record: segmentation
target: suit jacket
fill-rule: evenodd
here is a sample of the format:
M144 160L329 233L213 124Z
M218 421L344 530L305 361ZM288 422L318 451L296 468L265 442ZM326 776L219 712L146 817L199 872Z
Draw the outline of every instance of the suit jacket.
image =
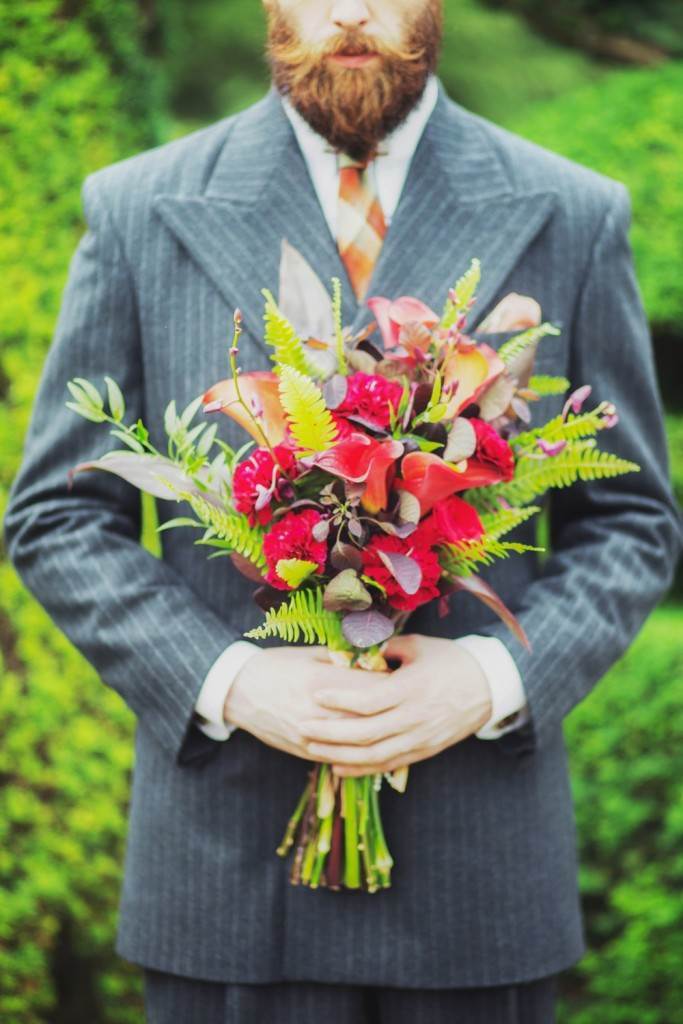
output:
M482 258L483 280L471 327L510 289L539 298L545 317L564 324L563 335L542 343L537 372L563 373L617 403L623 419L605 443L642 466L641 473L556 492L551 503L553 553L544 564L529 554L498 563L487 576L522 621L534 648L526 654L485 607L460 594L442 620L431 606L415 612L410 629L451 637L474 632L499 636L509 646L522 672L534 724L491 743L471 737L413 768L405 796L384 788L382 799L387 836L396 861L392 889L373 895L292 888L275 850L309 767L239 731L225 744L207 739L192 722L193 706L207 670L225 646L262 620L249 584L224 560L207 561L190 530L165 531L161 561L139 548L139 494L109 473L80 474L69 491L66 472L77 462L98 457L111 446L109 435L65 409L67 378L114 376L126 392L130 416L142 416L159 447L163 409L171 397L183 405L226 373L232 311L243 310L242 366L250 370L271 365L261 337L262 286L276 291L282 237L304 252L324 281L337 274L344 283L344 321L358 328L372 318L357 305L276 91L236 116L95 173L83 185L88 228L75 253L5 521L9 554L26 584L61 628L137 714L136 755L118 943L121 955L152 968L216 981L269 982L287 979L424 987L492 985L540 977L574 964L584 951L576 872L575 830L561 721L623 651L671 581L681 527L667 480L667 455L651 348L627 239L629 200L624 186L536 147L459 107L441 89L438 101L419 144L369 294L414 294L436 309L473 255ZM220 437L240 444L241 429L221 416ZM546 398L536 410L540 419L559 411L562 399ZM161 502L162 520L178 514L175 502ZM533 527L519 529L519 540L532 540Z

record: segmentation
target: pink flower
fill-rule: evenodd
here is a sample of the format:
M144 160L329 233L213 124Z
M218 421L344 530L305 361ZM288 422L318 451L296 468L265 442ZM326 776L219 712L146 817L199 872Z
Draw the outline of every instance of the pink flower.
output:
M270 450L266 448L258 448L246 459L237 465L233 475L233 497L236 510L248 516L251 526L258 522L264 525L272 519L272 502L280 497L282 488L286 481L285 473L290 477L296 476L296 463L292 449L284 444L278 444L274 450L277 462L273 458Z
M280 560L289 559L298 559L316 563L318 572L324 572L327 555L327 544L323 541L316 541L313 535L313 527L322 520L321 514L312 508L299 512L288 512L269 529L264 538L263 548L268 568L264 578L276 589L288 590L293 589L277 574L277 565Z
M390 422L390 407L396 412L403 393L403 386L399 381L388 379L379 375L356 372L346 378L347 388L345 396L340 405L336 407L335 412L344 415L357 415L369 424L380 429L388 429Z
M368 299L367 304L376 318L383 340L385 349L389 349L403 343L405 335L412 335L414 326L422 327L430 331L439 324L440 317L418 299L408 296L403 296L393 301L386 298L377 296Z

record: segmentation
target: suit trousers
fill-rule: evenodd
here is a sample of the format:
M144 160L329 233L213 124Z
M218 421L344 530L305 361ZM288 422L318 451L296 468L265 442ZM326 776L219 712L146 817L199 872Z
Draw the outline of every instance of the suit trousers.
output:
M298 1024L397 1024L553 1024L557 976L553 975L530 982L483 988L422 989L367 987L316 983L303 981L268 984L241 984L206 982L151 970L145 970L145 1003L147 1024Z

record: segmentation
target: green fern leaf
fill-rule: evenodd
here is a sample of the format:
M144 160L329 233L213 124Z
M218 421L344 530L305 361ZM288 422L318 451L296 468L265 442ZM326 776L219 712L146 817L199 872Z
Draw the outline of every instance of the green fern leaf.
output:
M487 536L496 540L513 530L527 520L541 511L540 506L527 506L525 507L517 507L503 508L494 512L486 512L481 515L481 521Z
M270 291L263 288L262 293L266 300L264 313L265 333L265 341L275 350L271 357L275 364L275 371L280 374L282 366L288 366L307 376L319 376L319 371L307 358L303 342L297 334L289 320L281 313Z
M468 576L478 572L481 567L492 563L499 558L507 558L513 553L522 553L530 551L538 552L544 549L516 542L503 542L495 538L485 536L476 540L465 541L445 545L440 548L440 563L442 567L449 575Z
M343 326L342 319L342 301L341 280L336 277L332 279L332 312L335 330L335 335L337 362L337 372L345 376L348 371L346 356L344 348Z
M207 528L206 534L195 543L225 548L229 551L238 553L249 560L259 569L265 568L266 562L263 550L263 531L258 527L252 527L245 515L235 512L229 512L218 508L201 497L189 492L178 492L180 498L186 500L191 506L196 516Z
M487 488L489 499L503 498L512 505L525 505L552 488L561 488L569 486L578 480L589 481L610 478L629 472L639 471L640 466L610 453L598 450L593 439L586 441L570 442L562 452L553 457L538 457L533 454L523 455L517 460L514 480Z
M295 591L290 595L289 599L276 608L269 610L263 624L245 633L246 638L258 639L278 638L290 644L301 640L309 644L322 644L334 649L348 649L349 645L343 636L341 625L341 618L338 613L327 611L323 606L323 587L314 589Z
M318 563L313 561L294 558L282 559L277 561L276 566L277 575L293 589L297 589L305 579L318 569Z
M538 326L530 328L502 344L498 350L498 355L507 366L511 363L529 347L538 343L544 336L559 336L562 332L550 323L546 322Z
M566 378L561 376L541 375L531 375L527 386L541 396L551 396L564 394L570 388L570 381Z
M332 447L337 438L338 429L325 403L320 389L306 376L292 367L282 366L279 385L280 400L288 418L291 431L302 452L308 454L324 451Z
M467 311L481 279L481 262L477 259L473 259L467 271L456 283L454 290L456 299L454 303L449 296L445 304L440 324L441 328L447 329L454 326L459 316Z
M548 442L554 442L562 440L573 441L592 436L606 427L603 409L598 408L578 415L570 413L564 421L560 414L543 425L521 433L512 442L515 451L519 454L533 450L537 448L537 442L540 438Z

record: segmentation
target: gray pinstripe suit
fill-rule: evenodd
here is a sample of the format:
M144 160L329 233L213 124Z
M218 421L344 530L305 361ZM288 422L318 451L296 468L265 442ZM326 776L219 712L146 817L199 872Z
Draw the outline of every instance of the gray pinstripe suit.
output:
M527 655L481 605L459 597L443 620L430 607L416 612L411 629L447 636L478 632L500 636L520 665L534 725L487 744L472 737L414 768L406 795L382 794L386 827L397 864L393 888L374 897L290 888L274 848L304 779L306 765L238 731L226 745L212 742L192 725L192 708L206 671L225 646L261 619L246 582L222 560L206 562L187 531L165 532L163 561L138 548L138 495L109 474L83 474L67 491L67 468L107 450L108 436L64 409L67 378L114 376L159 443L162 410L171 396L183 404L226 373L228 325L236 304L245 314L242 362L248 370L270 365L260 334L262 286L276 290L280 240L285 237L305 254L324 279L345 274L278 96L272 91L250 110L89 176L83 190L88 229L76 252L5 523L10 555L27 585L64 631L138 715L135 769L118 944L121 955L151 968L216 982L275 982L286 980L423 988L490 986L539 978L574 964L584 950L576 877L575 835L561 720L621 654L669 584L680 545L680 522L667 480L666 449L650 344L627 243L629 204L625 187L510 135L452 103L442 91L415 155L369 293L415 294L435 308L473 255L482 259L484 277L473 325L510 289L539 298L546 318L563 323L563 335L541 345L538 372L564 373L618 404L623 420L603 443L642 465L642 473L557 493L552 502L554 552L543 567L530 555L495 565L488 577L521 618L534 647ZM358 327L371 318L345 285L345 321ZM537 410L544 419L559 409L561 399L546 398ZM241 432L223 417L220 436L236 442ZM162 503L161 517L177 515L175 504Z

